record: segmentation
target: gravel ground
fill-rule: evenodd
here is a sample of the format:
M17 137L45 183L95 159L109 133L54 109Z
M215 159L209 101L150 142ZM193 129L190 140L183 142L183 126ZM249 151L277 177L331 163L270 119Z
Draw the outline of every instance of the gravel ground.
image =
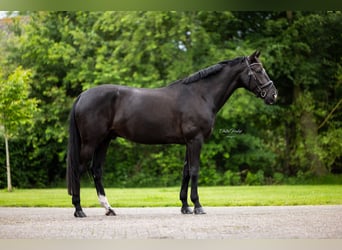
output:
M89 216L85 218L73 218L73 208L0 208L0 239L342 239L342 206L268 206L264 207L205 207L206 215L182 215L179 208L174 207L162 208L115 208L117 216L110 217L104 216L104 208L85 208L84 212Z

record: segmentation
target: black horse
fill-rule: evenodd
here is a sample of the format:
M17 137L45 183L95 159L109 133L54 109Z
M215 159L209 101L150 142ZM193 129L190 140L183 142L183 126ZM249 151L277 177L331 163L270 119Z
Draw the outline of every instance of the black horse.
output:
M200 154L203 141L209 137L213 129L216 114L235 90L242 86L264 100L266 104L273 104L277 97L277 91L258 58L261 52L256 51L252 55L225 61L201 70L184 79L176 81L166 87L153 89L136 88L114 85L101 85L83 92L76 100L71 110L70 119L69 138L67 164L68 193L72 196L72 202L76 209L74 217L85 217L80 204L80 178L82 173L86 171L89 165L93 176L100 204L106 209L106 215L115 215L114 211L108 203L102 183L102 167L108 146L111 140L117 137L122 137L137 143L152 144L181 144L186 145L186 152L180 196L182 204L181 213L186 214L201 214L205 213L199 201L198 190L198 178L200 163ZM191 193L190 198L194 205L194 211L189 207L187 199L189 182L191 179Z

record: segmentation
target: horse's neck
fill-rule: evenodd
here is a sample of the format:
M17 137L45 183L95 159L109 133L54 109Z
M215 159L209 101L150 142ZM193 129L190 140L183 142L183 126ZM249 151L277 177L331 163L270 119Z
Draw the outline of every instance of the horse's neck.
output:
M211 98L214 105L214 112L217 113L222 107L237 88L239 87L238 82L238 78L241 71L239 70L234 69L234 67L226 66L226 68L224 69L214 77L213 76L212 80L207 82L207 86L205 94Z

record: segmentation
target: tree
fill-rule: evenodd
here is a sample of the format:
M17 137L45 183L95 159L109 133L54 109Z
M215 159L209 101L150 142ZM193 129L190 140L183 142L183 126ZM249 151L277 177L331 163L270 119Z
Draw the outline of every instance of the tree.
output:
M33 114L37 109L37 100L33 98L29 98L30 88L30 82L31 74L29 70L24 70L20 67L19 67L6 79L1 76L0 81L0 125L5 142L6 154L7 183L8 191L12 191L11 171L10 162L9 139L16 136L21 126L32 123Z
M286 12L285 15L269 21L264 35L268 38L260 39L259 43L269 44L266 52L269 58L270 72L279 86L281 95L279 102L283 108L280 114L287 119L281 118L285 126L284 130L286 147L285 152L285 168L288 174L294 174L299 171L317 176L326 174L339 156L340 152L333 150L334 154L326 154L326 150L331 150L327 146L336 144L333 136L323 136L337 133L337 123L339 119L337 114L323 129L319 130L319 125L340 101L341 86L338 82L338 72L341 64L342 52L340 44L342 29L342 17L341 12L315 12L311 13L293 12Z
M35 122L32 142L34 150L31 154L31 165L40 168L48 169L49 173L44 173L46 184L56 181L56 177L62 178L65 171L65 160L68 116L72 102L82 91L96 85L110 83L141 87L159 87L209 65L225 59L225 57L218 58L212 55L216 50L207 33L200 26L195 13L188 12L40 12L31 14L31 20L22 33L18 49L13 49L12 60L18 62L26 68L30 68L34 72L32 90L32 94L41 101L41 107L43 111ZM138 151L139 157L131 158L122 160L122 168L129 165L124 172L138 173L141 158L149 158L144 155L147 151L151 159L144 165L153 164L153 170L158 174L157 165L153 160L154 156L158 158L158 154L151 151L145 150L140 146L134 144L133 149ZM122 155L129 155L130 147L118 139L115 154L117 160ZM155 152L161 150L166 151L164 147L157 147ZM107 161L109 165L113 166L113 162Z
M237 90L218 115L212 137L206 144L201 157L202 163L202 184L210 185L226 183L224 172L230 179L248 171L253 174L262 173L269 179L277 172L287 177L305 173L320 175L328 171L342 172L340 147L341 135L341 93L342 71L341 64L342 52L340 44L342 31L341 12L213 12L209 11L183 12L168 11L158 12L139 11L131 12L64 12L30 12L26 18L16 17L10 30L15 37L5 46L0 46L1 54L0 60L6 59L6 67L0 67L7 75L20 65L32 72L31 96L39 100L40 112L35 120L31 131L21 130L19 137L11 142L13 170L20 165L21 171L13 179L26 187L42 187L64 183L68 117L72 103L83 90L105 83L151 88L164 86L171 82L217 62L249 54L256 49L262 49L262 60L271 78L279 90L279 101L270 108L245 90ZM181 162L184 158L184 148L175 146L149 146L134 144L124 140L114 140L107 155L104 178L107 184L132 186L175 185L179 183ZM5 151L0 147L0 160L5 159ZM0 181L5 182L5 175L0 175ZM23 142L28 150L20 150Z

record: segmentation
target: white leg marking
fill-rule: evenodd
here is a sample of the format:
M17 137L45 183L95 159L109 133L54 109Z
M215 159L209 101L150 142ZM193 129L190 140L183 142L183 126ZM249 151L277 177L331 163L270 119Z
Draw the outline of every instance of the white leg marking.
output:
M99 195L98 194L99 201L102 207L103 206L106 210L107 212L111 207L106 197L107 196Z

